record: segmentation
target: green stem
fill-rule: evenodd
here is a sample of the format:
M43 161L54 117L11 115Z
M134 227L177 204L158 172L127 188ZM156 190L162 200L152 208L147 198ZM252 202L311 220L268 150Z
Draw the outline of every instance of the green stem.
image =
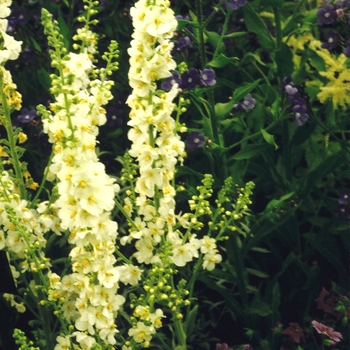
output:
M243 306L244 309L248 307L248 298L244 276L244 272L245 268L243 259L240 248L237 241L239 239L238 234L237 232L233 232L229 239L228 244L230 244L231 249L233 254L232 258L234 262L234 266L237 276L237 282Z
M186 335L184 331L182 321L175 316L177 315L174 315L174 322L175 330L179 344L180 345L185 349L187 348L186 343Z
M39 301L38 310L39 308L40 319L43 329L46 343L45 346L49 349L53 349L54 347L54 342L52 338L52 333L50 323L50 318L48 314L48 310L47 310L45 305L41 305ZM44 300L45 298L44 294L43 293L39 288L37 291L39 300ZM36 274L34 274L34 277L36 285L41 285L41 278Z
M41 193L44 188L49 171L49 167L52 161L53 155L54 157L54 152L52 151L50 155L50 157L44 173L44 175L39 188L33 200L31 201L30 206L31 207L35 204Z
M254 60L253 62L252 62L255 67L260 74L261 74L267 85L271 86L270 82L264 73L260 68Z
M203 25L204 28L208 27L207 26L213 18L217 12L215 9L214 9L207 19L205 21ZM220 8L222 4L224 1L225 0L220 0L219 5L218 3L217 7Z
M138 231L139 229L132 219L131 218L127 213L121 204L115 199L115 204L117 207L122 213L126 219L133 228Z
M282 123L282 130L283 154L285 169L286 174L286 178L290 183L292 180L292 168L290 151L289 138L289 127L288 122L289 121L285 120Z
M276 34L277 50L279 50L281 48L282 36L281 22L280 9L277 5L275 8L274 6L275 24Z
M219 39L217 45L216 43L216 48L213 56L213 60L215 59L219 52L221 45L222 42L225 35L227 31L229 21L232 10L229 6L228 8L223 26L222 32Z
M162 337L162 336L157 333L155 334L155 338L157 338L162 344L162 349L167 350L172 350L165 342Z
M26 199L27 195L24 182L19 160L18 155L16 151L16 142L12 127L12 123L11 122L9 106L8 107L6 96L4 92L4 87L3 76L4 75L0 74L0 90L2 102L3 111L4 115L4 120L3 124L4 124L6 130L10 148L11 155L15 172L16 179L17 179L20 192L21 199Z
M197 38L199 46L199 53L201 65L201 67L205 67L206 63L206 55L204 41L204 34L203 19L203 15L202 0L196 0L195 3L196 14L199 26L200 27L196 29L197 31Z
M116 248L115 251L116 253L125 263L130 264L131 264L130 260L125 257L119 250L119 249Z
M238 146L244 142L251 139L256 137L260 135L261 133L261 131L259 131L255 133L246 137L238 142L235 143L227 147L227 151ZM266 131L273 128L274 127L282 121L286 120L289 117L287 116L281 119L278 119L273 122L268 126L264 129Z

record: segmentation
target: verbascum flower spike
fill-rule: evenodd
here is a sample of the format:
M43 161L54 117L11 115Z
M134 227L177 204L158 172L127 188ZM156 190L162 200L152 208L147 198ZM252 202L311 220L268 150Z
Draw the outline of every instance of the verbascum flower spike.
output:
M107 347L116 344L115 336L118 331L115 324L118 309L124 303L124 297L118 295L119 269L115 266L116 260L114 254L118 225L109 218L114 207L114 195L120 188L106 173L104 165L98 160L95 150L97 141L98 127L106 122L106 111L102 106L112 99L111 88L113 83L105 79L106 73L116 69L117 65L113 62L117 55L117 46L114 41L104 56L108 67L99 70L94 66L92 54L97 51L93 48L97 41L96 35L83 36L80 31L74 39L82 41L81 52L65 54L63 60L61 53L65 51L57 40L60 36L54 21L49 23L44 19L45 29L50 41L56 43L56 52L50 55L57 58L55 63L58 73L53 79L55 102L50 105L51 112L40 110L43 115L44 130L49 136L49 141L53 143L54 154L49 170L51 179L57 180L58 198L55 203L61 228L70 232L68 240L73 248L69 254L72 265L72 273L61 277L55 274L50 274L50 300L61 300L61 312L65 320L76 327L70 336L57 337L58 349L64 348L74 337L82 348L91 348L98 343ZM88 14L94 13L91 6L94 2L87 0ZM89 25L94 21L86 20L85 34L90 33ZM102 79L95 79L96 75Z
M139 262L150 263L153 257L153 253L144 247L158 244L165 231L174 225L175 190L172 184L176 164L182 157L184 153L184 144L176 132L176 122L171 116L175 106L173 101L177 94L178 88L177 84L173 85L169 92L157 91L157 80L169 77L176 66L171 56L173 45L170 40L177 25L174 13L170 8L170 1L160 0L151 2L142 0L137 2L130 11L133 21L134 30L132 37L131 46L128 50L130 57L129 82L133 90L127 101L131 109L128 125L132 127L127 135L132 142L130 155L138 160L139 168L139 176L135 185L135 191L138 195L136 202L138 209L138 214L142 216L145 226L139 234L132 232L130 237L138 239L136 256ZM150 232L155 232L154 236Z

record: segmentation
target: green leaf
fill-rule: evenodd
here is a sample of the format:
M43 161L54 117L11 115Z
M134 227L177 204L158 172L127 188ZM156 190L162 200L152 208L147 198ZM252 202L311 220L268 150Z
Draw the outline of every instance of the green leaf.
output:
M186 321L184 325L184 330L187 336L188 337L192 332L195 326L195 323L198 310L198 305L195 305L186 318Z
M225 38L231 38L238 37L242 36L247 35L247 32L235 32L222 36Z
M344 280L348 278L346 269L344 268L343 264L339 259L336 253L334 254L327 244L323 245L320 241L316 234L312 233L308 233L303 235L303 236L314 248L320 252L323 257L335 267L338 271L340 280Z
M209 66L216 68L221 68L225 66L230 63L234 63L239 59L235 57L228 57L221 53L220 55L213 60L206 64Z
M208 40L208 41L215 50L219 42L220 44L218 52L221 52L225 50L225 46L223 42L221 40L221 36L216 32L206 31L205 34Z
M266 207L265 212L268 212L273 211L279 208L284 202L288 200L294 196L295 192L294 191L282 196L278 199L274 199L269 202Z
M226 288L215 283L213 283L213 280L208 277L206 277L203 275L198 278L201 282L202 282L209 288L214 290L221 294L221 295L225 301L228 308L230 310L235 314L238 316L243 316L242 313L243 313L242 306L233 296L231 291L230 291Z
M41 47L38 43L33 37L29 36L29 40L30 40L33 46L36 50L37 51L41 53L42 52L42 48Z
M191 168L186 166L179 166L177 170L177 176L186 175L193 175L201 179L203 178L203 174L200 173L195 171Z
M290 48L286 43L282 42L281 43L281 47L280 49L276 51L275 60L277 64L277 72L280 76L284 77L292 74L294 69L293 54Z
M273 287L272 290L272 298L271 302L272 310L277 313L280 303L281 299L281 295L280 288L278 282L276 282Z
M270 134L263 129L259 130L261 131L263 137L267 143L274 146L276 151L278 149L278 145L276 144L274 140L274 136Z
M230 113L235 103L233 100L228 101L230 102L224 103L216 103L214 107L215 113L215 114L218 118L222 118L224 117Z
M244 15L244 21L248 31L253 32L257 35L258 41L262 47L268 50L275 50L275 42L272 36L266 26L266 25L262 19L252 8L248 3L243 7Z
M310 64L319 71L325 71L326 69L326 67L324 59L319 56L316 52L310 49L308 49L307 52L308 57L310 60Z
M296 260L296 254L295 256L294 252L291 252L283 262L281 269L277 274L275 274L272 280L268 285L266 289L266 294L271 293L273 293L273 289L280 276L282 275L289 266L290 264Z
M246 268L247 272L252 275L263 278L268 278L269 276L269 275L261 271L249 268Z
M306 183L300 190L299 194L298 194L300 198L303 198L309 194L313 187L318 185L318 181L320 180L330 172L335 170L342 160L337 153L333 155L328 157L315 168L315 170L311 171L308 176L307 179Z
M195 22L190 21L182 19L181 20L177 20L178 23L177 30L182 30L186 25L190 25L192 26L198 24Z
M236 160L249 159L262 153L266 147L268 145L257 144L253 144L251 145L247 145L241 150L231 157Z
M249 52L246 54L245 55L241 61L242 64L246 62L247 61L253 60L258 62L261 65L266 66L266 64L262 62L261 57L251 52Z
M60 34L62 34L63 38L63 42L65 47L68 48L69 46L69 38L72 36L70 36L68 27L65 21L61 12L62 11L59 11L58 18L58 22L60 30Z
M262 253L271 253L270 251L264 248L258 247L254 247L250 250Z
M298 127L293 135L290 145L291 149L293 149L292 145L293 146L297 146L303 144L313 133L315 129L317 124L315 123L309 124L307 123L303 125Z
M256 314L263 317L268 315L272 313L272 311L268 305L261 301L255 300L257 301L253 301L252 306L244 310L245 313L248 314Z
M49 72L44 69L45 68L40 68L37 72L37 76L40 83L45 90L48 91L51 85L51 80Z
M260 79L258 79L251 83L246 84L238 88L234 91L233 98L233 104L238 102L242 99L249 93L257 86L259 85L260 81Z

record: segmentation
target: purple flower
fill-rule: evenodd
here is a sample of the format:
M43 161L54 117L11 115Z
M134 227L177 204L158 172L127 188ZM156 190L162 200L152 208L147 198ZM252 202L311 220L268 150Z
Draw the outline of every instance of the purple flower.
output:
M336 0L336 5L337 7L342 9L345 8L350 8L350 0L338 0L337 2Z
M192 67L189 71L185 72L181 75L182 85L182 87L186 88L189 90L193 90L196 86L200 84L200 78L197 70L193 68Z
M307 113L306 112L307 108L305 104L299 104L301 105L296 105L293 107L293 111L295 114L295 121L298 126L301 126L309 117Z
M189 21L190 19L190 18L187 14L185 17L181 15L176 15L176 19L179 20L185 20Z
M246 110L251 109L255 107L255 102L256 102L254 98L252 98L251 94L247 94L244 98L244 100L242 104L243 109Z
M330 51L334 49L337 46L338 42L338 38L336 34L333 30L331 30L324 33L323 37L325 41L321 46L321 47L326 49Z
M332 5L329 4L324 7L325 8L320 8L317 10L317 14L318 18L317 21L319 25L328 25L333 23L337 16L337 12L336 11Z
M292 82L291 84L287 84L285 87L285 92L289 95L295 95L298 91L299 90L295 87L294 86L294 85ZM293 85L291 85L292 83Z
M204 144L205 137L204 134L196 132L191 132L187 137L187 148L191 151L193 151L203 146Z
M232 109L232 112L235 113L243 112L246 109L244 108L242 103L237 103L236 105L235 103Z
M314 320L314 321L311 322L314 328L319 334L323 334L330 338L332 340L331 345L335 345L336 343L341 341L342 337L343 338L341 333L334 331L334 329L325 325Z
M229 0L228 3L229 7L234 10L236 10L240 7L244 6L246 2L246 0Z
M350 39L348 39L345 43L346 46L345 47L343 52L346 57L350 57Z
M200 72L200 81L201 81L203 85L208 86L212 86L216 84L215 75L215 71L211 69L204 69L204 70Z
M7 33L8 32L10 32L11 33L15 31L18 25L25 25L28 21L27 14L24 8L20 7L16 7L11 10L11 13L8 19Z
M22 123L31 123L34 119L36 116L36 110L28 110L27 108L23 108L25 109L22 109L20 114L17 116L17 120Z
M294 86L294 83L292 82L292 78L289 74L289 76L284 77L282 81L282 88L284 89L286 85L291 84Z
M174 46L173 51L181 51L183 49L192 45L192 43L189 37L187 36L185 37L180 37L177 41Z
M337 204L334 209L334 211L338 213L338 216L340 220L344 220L348 222L350 222L350 204Z
M161 84L161 88L165 91L170 91L173 85L176 83L180 86L182 84L182 80L179 76L179 72L176 70L175 69L172 73L172 76L165 79L165 81Z
M343 189L339 191L338 192L338 197L339 195L338 202L340 204L349 204L350 202L350 189Z

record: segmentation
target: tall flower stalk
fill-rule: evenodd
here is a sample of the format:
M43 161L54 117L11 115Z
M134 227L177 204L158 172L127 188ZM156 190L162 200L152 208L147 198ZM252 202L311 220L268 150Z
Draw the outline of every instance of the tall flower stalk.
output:
M96 23L89 18L96 12L93 8L96 2L87 0L84 5L89 16L80 18L86 24L74 37L79 53L68 53L61 42L57 24L49 13L43 9L42 19L49 42L54 48L51 52L52 64L57 70L57 74L52 76L52 86L51 91L55 96L55 102L50 105L50 111L46 111L43 107L38 108L43 116L44 130L49 136L49 141L53 143L54 154L49 170L49 179L56 181L56 186L58 195L55 204L62 229L69 232L68 241L72 248L69 254L72 267L72 272L62 277L54 273L50 274L50 291L49 300L58 300L61 304L60 312L65 320L73 326L71 335L58 336L56 350L65 349L70 346L73 336L82 348L91 348L100 344L105 349L109 349L116 343L115 336L117 332L115 321L118 309L124 303L124 298L118 294L119 271L115 264L114 249L118 225L109 218L114 207L114 196L120 187L106 174L104 165L98 160L95 149L98 127L106 122L106 112L103 107L112 97L110 90L113 84L105 78L118 66L113 62L118 55L117 44L112 42L107 53L103 57L107 62L107 68L97 70L92 62L93 56L97 51L96 46L97 37L88 27Z

